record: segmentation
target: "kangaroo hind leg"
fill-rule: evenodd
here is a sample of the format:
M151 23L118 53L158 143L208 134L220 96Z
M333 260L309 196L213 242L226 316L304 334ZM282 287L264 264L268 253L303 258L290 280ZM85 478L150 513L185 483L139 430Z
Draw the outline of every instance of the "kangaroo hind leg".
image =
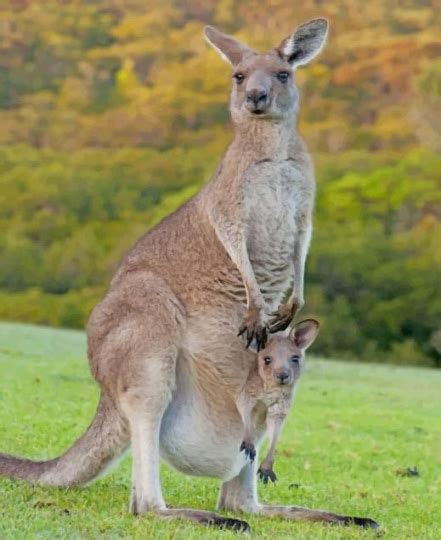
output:
M131 276L130 291L120 290L121 301L129 302L131 308L115 328L115 337L111 340L113 347L121 358L118 373L118 390L120 407L128 421L133 459L131 509L134 515L166 508L162 494L159 473L159 442L161 422L165 411L171 400L176 381L176 364L181 340L184 321L184 312L176 296L160 279L142 274Z
M133 456L133 493L131 506L134 513L141 513L156 508L165 508L159 478L159 432L163 414L170 402L175 383L176 361L185 324L185 309L174 293L161 277L151 272L133 270L115 279L106 297L92 312L88 325L88 341L91 370L100 385L113 395L114 400L126 423Z
M160 467L159 444L160 428L163 415L170 401L174 383L177 348L171 345L161 351L157 351L144 357L145 364L137 374L137 380L127 387L120 399L122 408L128 420L130 428L133 459L131 509L132 513L139 514L166 508L162 493L159 472Z

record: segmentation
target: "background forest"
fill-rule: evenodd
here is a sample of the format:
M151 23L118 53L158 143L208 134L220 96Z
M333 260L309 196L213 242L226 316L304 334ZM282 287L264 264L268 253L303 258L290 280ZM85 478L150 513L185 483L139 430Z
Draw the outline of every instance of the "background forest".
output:
M190 197L208 180L231 136L227 106L230 70L204 42L201 30L207 22L238 36L256 48L267 49L276 44L298 24L315 16L325 16L332 22L329 43L319 59L296 73L302 96L299 125L317 164L318 193L313 243L307 267L306 314L318 316L324 326L314 351L324 355L366 361L441 366L441 159L440 155L441 73L440 11L431 0L304 0L295 4L290 0L267 0L264 4L245 0L2 0L0 10L0 319L82 328L94 304L101 298L123 253L144 232Z

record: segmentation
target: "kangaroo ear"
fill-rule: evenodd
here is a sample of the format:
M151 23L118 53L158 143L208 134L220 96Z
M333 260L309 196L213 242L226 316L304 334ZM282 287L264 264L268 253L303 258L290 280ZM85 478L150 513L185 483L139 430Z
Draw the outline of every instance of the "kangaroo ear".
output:
M213 27L207 25L204 30L204 34L206 39L218 52L222 58L234 66L238 64L246 53L253 53L254 51L234 38L217 30Z
M307 319L302 321L294 326L290 334L290 337L301 350L305 350L313 343L317 336L319 332L319 322L313 319Z
M292 66L293 68L307 63L319 53L323 47L326 41L328 30L328 20L321 18L309 21L299 26L293 34L284 39L276 49L279 55L286 59Z

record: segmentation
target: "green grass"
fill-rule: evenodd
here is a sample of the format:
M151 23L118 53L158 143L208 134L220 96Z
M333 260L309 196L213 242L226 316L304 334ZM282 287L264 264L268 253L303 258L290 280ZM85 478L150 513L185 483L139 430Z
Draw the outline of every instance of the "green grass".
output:
M277 485L259 488L262 498L270 502L290 503L372 517L382 524L380 532L252 517L248 519L255 538L351 539L356 538L441 539L441 372L435 370L349 363L326 360L310 359L292 412L283 432L276 465L279 481ZM84 333L0 323L0 450L35 458L47 458L58 454L85 429L93 415L98 395L97 388L89 375L85 352ZM128 455L114 472L87 488L66 490L30 486L18 481L0 479L0 539L49 538L234 538L236 534L208 529L181 522L158 521L152 517L133 518L127 511L130 476L130 458ZM173 505L214 509L219 484L214 480L185 477L163 466L163 481L166 500ZM399 476L397 470L415 466L420 470L420 477Z

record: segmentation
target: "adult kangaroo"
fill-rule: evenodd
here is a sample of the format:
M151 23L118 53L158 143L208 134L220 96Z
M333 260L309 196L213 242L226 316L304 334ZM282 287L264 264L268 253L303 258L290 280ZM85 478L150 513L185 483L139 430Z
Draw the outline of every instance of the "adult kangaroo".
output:
M279 515L289 519L375 526L373 520L302 508L259 504L256 496L256 468L240 450L244 427L234 399L244 383L256 356L248 351L238 333L258 347L265 345L268 329L275 332L286 328L303 302L304 265L311 234L311 216L315 188L312 165L303 142L295 130L299 96L293 81L293 69L313 58L325 44L328 22L319 18L306 23L269 53L261 54L210 26L204 31L209 42L232 64L234 72L230 108L236 134L212 180L192 199L141 238L123 260L104 299L94 308L88 323L88 353L92 373L102 389L96 417L84 435L60 457L42 463L0 454L0 474L48 485L71 486L89 483L130 445L133 455L131 510L135 515L151 511L159 516L183 518L223 527L248 530L248 523L197 510L167 508L162 495L159 468L160 457L185 474L216 477L222 480L218 508L270 516ZM265 418L256 418L257 447L264 431ZM291 294L286 304L280 304L291 288Z

